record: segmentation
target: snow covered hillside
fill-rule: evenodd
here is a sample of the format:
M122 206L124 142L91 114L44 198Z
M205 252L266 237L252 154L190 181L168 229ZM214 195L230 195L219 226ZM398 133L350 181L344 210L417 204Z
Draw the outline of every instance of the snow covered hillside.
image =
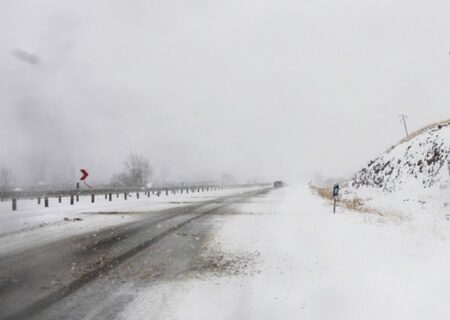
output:
M404 141L390 149L385 153L371 162L354 176L350 183L351 187L358 188L364 187L379 188L388 191L396 191L411 188L419 189L434 188L449 188L450 166L450 120L438 124L412 135L414 136L410 140Z
M430 226L427 230L437 233L443 221L450 219L450 119L443 122L426 127L414 133L371 162L361 170L344 186L342 203L358 203L358 210L371 211L387 217L394 217L398 220L412 220L419 227Z

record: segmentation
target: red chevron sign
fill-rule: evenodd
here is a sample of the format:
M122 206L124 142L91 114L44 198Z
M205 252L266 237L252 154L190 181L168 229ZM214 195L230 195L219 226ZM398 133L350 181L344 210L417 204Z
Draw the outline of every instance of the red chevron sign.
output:
M81 178L79 179L82 181L86 179L89 175L89 173L84 169L80 169L80 170L82 174Z

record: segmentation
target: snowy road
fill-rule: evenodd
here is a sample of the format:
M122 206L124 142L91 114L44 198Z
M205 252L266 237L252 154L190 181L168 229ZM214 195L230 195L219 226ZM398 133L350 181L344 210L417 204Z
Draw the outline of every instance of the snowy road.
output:
M137 283L140 276L147 280L151 279L172 278L190 268L190 262L196 255L197 243L207 236L208 228L207 222L210 215L229 210L228 207L245 199L269 191L267 188L218 198L180 207L157 211L147 215L142 215L133 221L97 231L92 231L13 253L3 255L0 264L0 298L1 302L0 315L1 319L27 319L33 316L37 319L86 319L101 304L110 311L102 314L102 318L110 319L129 299L110 300L116 292L116 284L130 283L130 277Z
M0 286L1 319L181 319L185 320L266 319L448 319L450 308L447 303L450 298L450 222L437 212L427 211L415 216L402 216L402 206L391 217L387 211L383 217L375 214L351 212L339 207L336 215L332 214L330 204L312 193L308 186L301 185L263 191L252 190L243 195L228 195L185 205L150 212L99 231L92 230L54 241L38 241L35 247L12 252L10 246L0 253Z

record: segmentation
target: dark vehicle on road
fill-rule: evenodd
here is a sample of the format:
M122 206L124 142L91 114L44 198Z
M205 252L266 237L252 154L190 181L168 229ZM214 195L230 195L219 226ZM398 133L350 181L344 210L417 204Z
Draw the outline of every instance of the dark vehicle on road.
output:
M274 187L277 188L282 187L283 186L283 182L281 181L275 181L274 183Z

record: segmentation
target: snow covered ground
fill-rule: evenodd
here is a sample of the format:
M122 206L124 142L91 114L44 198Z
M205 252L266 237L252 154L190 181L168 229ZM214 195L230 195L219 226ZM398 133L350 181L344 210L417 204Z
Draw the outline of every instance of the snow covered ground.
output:
M339 207L335 215L327 202L313 194L307 186L289 186L237 206L233 214L218 216L214 219L215 231L203 254L205 258L216 257L209 270L199 274L175 280L159 282L143 290L121 315L123 319L375 319L448 319L450 315L450 267L450 229L448 220L440 219L440 232L435 233L432 225L420 223L422 218L394 219L373 214L351 212Z
M63 238L92 231L99 231L104 228L140 219L140 214L151 213L159 210L172 208L197 202L210 200L235 193L253 190L260 187L247 187L234 189L203 192L170 194L166 196L164 192L160 197L152 195L148 199L142 192L138 200L134 193L125 201L121 193L118 198L114 194L111 203L101 195L96 196L96 202L92 204L89 196L83 196L74 205L70 205L69 198L65 197L60 205L56 198L51 198L49 208L45 208L42 201L39 206L36 200L18 200L18 211L11 211L11 201L0 202L0 256L13 251L24 250Z

